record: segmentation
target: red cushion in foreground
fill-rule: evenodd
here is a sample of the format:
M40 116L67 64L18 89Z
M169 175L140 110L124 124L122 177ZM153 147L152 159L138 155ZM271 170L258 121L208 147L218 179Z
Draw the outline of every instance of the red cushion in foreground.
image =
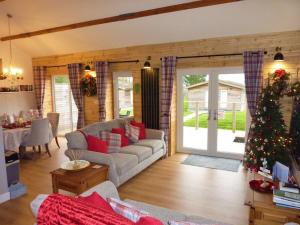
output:
M100 196L97 192L93 192L91 195L85 197L79 196L78 195L78 200L79 200L87 204L91 205L95 207L100 208L107 210L111 212L113 212L113 210L109 203L107 203L107 201Z
M153 217L148 216L144 216L140 218L138 222L136 222L136 225L163 225L163 223L159 220Z
M91 135L87 135L86 138L86 139L88 146L88 150L91 151L105 153L107 154L108 153L108 149L106 141L104 141L97 137Z
M130 124L133 126L138 127L140 128L139 139L142 140L140 139L144 139L146 138L145 127L144 123L140 122L131 121Z
M121 147L128 146L129 142L128 138L125 136L125 130L121 128L112 128L112 132L111 130L112 133L120 134L121 136Z

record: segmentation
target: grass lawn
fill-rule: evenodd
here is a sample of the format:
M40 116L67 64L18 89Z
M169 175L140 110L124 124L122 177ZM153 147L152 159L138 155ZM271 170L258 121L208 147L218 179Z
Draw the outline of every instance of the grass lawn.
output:
M219 119L218 122L218 128L222 129L226 129L231 130L232 128L232 112L225 112L225 116L224 119ZM236 112L236 130L245 130L246 116L246 112ZM208 124L207 118L207 114L201 114L199 117L198 123L200 128L207 128ZM195 127L195 122L196 124L195 118L191 118L193 119L187 120L188 121L184 122L184 126L193 127Z
M130 116L133 116L133 108L131 107L127 107L129 108L121 108L120 112L118 113L121 115L126 115L128 110L129 112L130 110Z

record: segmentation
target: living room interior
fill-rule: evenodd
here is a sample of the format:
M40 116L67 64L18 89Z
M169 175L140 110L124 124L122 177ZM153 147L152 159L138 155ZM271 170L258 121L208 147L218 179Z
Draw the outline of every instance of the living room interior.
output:
M117 1L81 0L64 1L0 0L0 224L128 224L213 225L300 224L300 126L300 0L191 0L139 1L129 0Z

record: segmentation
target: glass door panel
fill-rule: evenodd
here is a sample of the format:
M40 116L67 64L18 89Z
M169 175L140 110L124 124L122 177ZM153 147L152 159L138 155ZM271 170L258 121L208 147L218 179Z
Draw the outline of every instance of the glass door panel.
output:
M53 79L53 96L55 113L56 112L60 114L58 130L59 135L63 135L68 132L75 130L77 125L78 111L72 95L68 76L54 76Z
M184 75L182 78L183 108L183 113L182 111L183 119L183 148L186 148L207 151L208 147L208 124L209 100L209 87L210 83L209 79L209 75L193 74L191 75Z
M246 123L246 106L245 87L244 74L237 73L235 74L218 74L218 82L217 86L218 100L217 108L215 113L217 112L216 119L217 117L217 152L229 153L236 154L244 154L245 145Z

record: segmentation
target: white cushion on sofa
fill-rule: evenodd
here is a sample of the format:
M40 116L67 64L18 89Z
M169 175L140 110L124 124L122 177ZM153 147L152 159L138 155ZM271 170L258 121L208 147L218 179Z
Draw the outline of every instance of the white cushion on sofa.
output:
M111 157L112 155L113 160L115 163L117 169L117 173L120 175L127 173L128 171L138 165L138 158L136 155L123 153L110 153Z
M164 144L165 143L161 140L155 139L144 139L140 140L136 143L134 145L144 146L152 148L153 154L157 152L162 148L163 148Z
M129 145L121 148L121 153L124 153L136 155L138 157L139 163L150 157L152 154L152 148L144 146Z

